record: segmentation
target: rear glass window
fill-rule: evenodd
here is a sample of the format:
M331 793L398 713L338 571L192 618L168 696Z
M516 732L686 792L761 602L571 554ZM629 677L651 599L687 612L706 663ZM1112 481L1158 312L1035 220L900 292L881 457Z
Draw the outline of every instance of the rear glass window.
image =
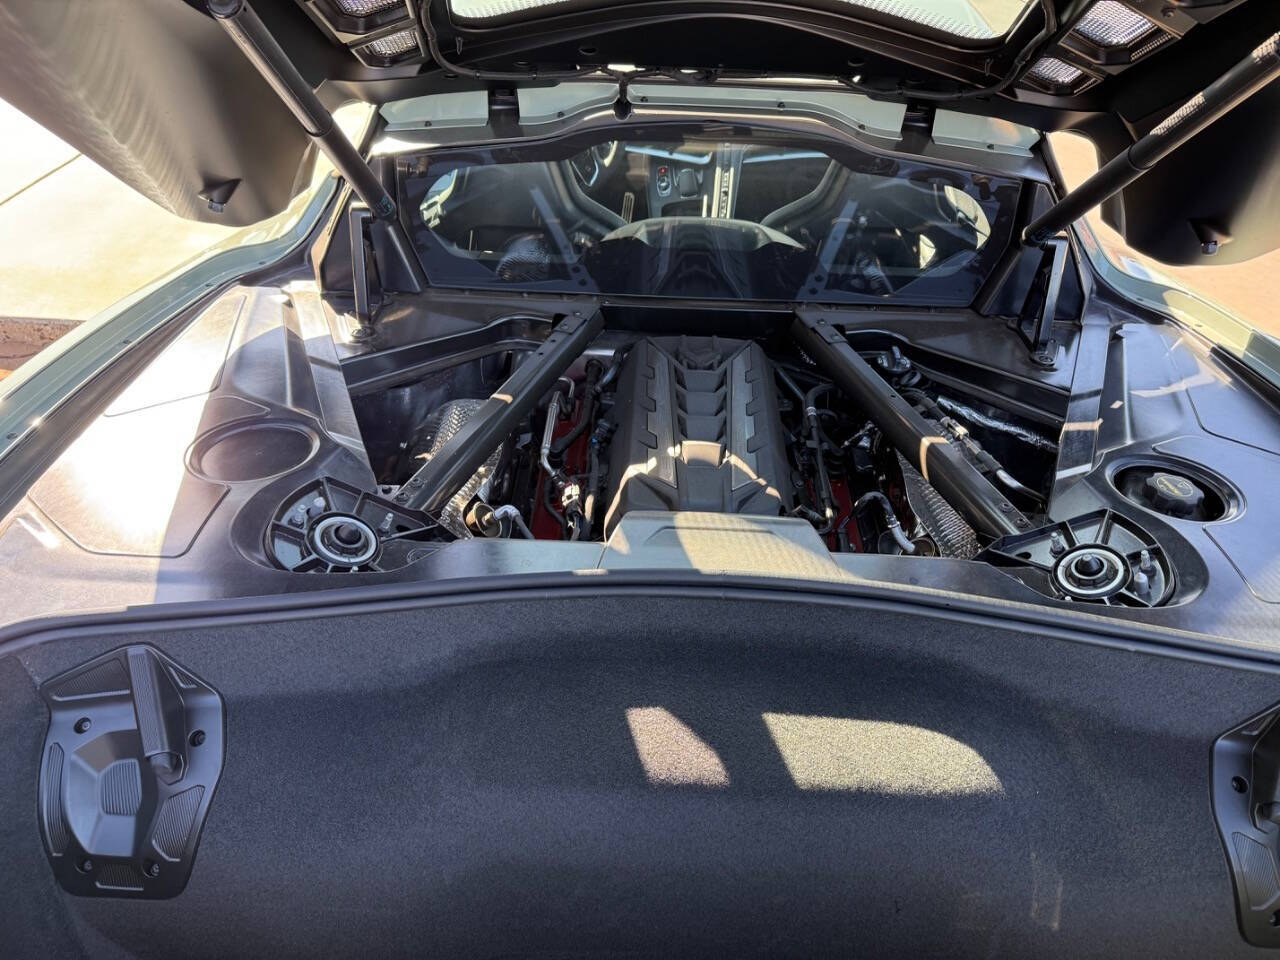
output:
M405 160L404 205L423 265L433 285L666 297L831 302L884 302L968 305L1009 241L1019 188L1015 180L928 166L903 159L848 152L836 157L826 150L792 143L686 140L609 141L572 152L557 146L431 155Z

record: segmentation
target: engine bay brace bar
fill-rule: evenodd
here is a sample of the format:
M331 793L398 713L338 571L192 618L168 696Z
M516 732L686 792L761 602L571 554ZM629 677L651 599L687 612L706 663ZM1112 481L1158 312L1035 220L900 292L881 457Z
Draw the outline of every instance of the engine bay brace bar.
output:
M406 481L393 500L400 506L424 511L433 517L477 471L501 443L535 407L542 397L604 328L603 315L597 310L587 316L572 314L561 320L545 341L514 370L508 378L475 412L462 428Z
M798 314L790 329L796 342L879 427L905 458L970 522L978 533L995 538L1028 531L1032 526L1026 517L966 459L959 449L936 432L893 386L881 378L851 345L840 330L821 317Z

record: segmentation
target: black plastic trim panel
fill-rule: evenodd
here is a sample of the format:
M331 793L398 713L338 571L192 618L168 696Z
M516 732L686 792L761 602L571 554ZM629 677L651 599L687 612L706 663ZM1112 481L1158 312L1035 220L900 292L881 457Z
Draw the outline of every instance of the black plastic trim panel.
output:
M1280 711L1279 704L1222 735L1214 745L1211 793L1214 815L1229 864L1236 898L1237 917L1241 933L1249 943L1262 947L1280 948L1280 807L1277 803L1280 750L1280 728L1276 727Z
M39 814L46 853L62 888L75 895L167 899L183 891L193 867L199 836L224 764L223 702L216 690L149 645L132 645L104 654L47 681L39 689L51 713L39 780Z

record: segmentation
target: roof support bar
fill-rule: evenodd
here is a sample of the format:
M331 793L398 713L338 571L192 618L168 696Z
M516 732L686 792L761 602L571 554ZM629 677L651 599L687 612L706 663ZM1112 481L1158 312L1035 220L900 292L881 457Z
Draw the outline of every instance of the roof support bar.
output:
M1140 139L1030 224L1024 231L1023 243L1030 246L1040 245L1140 177L1171 152L1235 107L1280 76L1280 37L1279 33L1272 36L1249 55Z
M246 0L208 0L207 6L210 12L296 117L306 131L376 218L398 224L396 204L368 165L334 122L333 118Z

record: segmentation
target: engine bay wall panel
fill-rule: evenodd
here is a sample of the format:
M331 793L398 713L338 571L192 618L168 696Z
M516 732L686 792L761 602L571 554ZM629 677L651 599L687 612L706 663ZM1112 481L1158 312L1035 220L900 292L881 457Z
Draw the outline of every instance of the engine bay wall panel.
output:
M291 475L308 478L320 470L369 484L372 477L324 316L316 296L301 291L286 299L273 288L237 287L210 303L98 417L89 423L28 492L33 519L25 530L48 524L88 554L185 562L195 574L173 578L197 584L227 555L219 535L255 494Z

